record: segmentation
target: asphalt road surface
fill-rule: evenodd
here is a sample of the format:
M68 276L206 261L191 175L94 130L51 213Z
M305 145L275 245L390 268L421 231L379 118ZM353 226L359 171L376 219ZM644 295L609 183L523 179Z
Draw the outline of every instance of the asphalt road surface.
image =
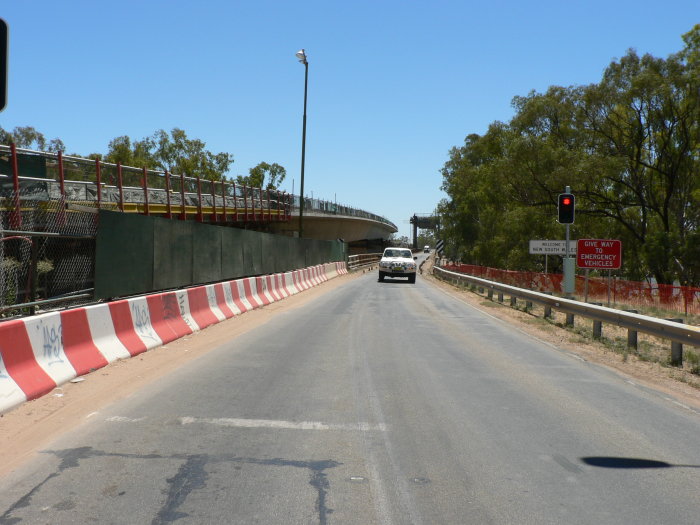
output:
M38 458L0 480L0 524L112 523L117 524L607 524L699 524L700 514L700 414L610 372L535 339L444 293L419 277L415 286L400 280L378 283L376 271L347 282L299 308L281 310L267 323L215 349L199 359L140 390L136 396L111 405L43 450Z

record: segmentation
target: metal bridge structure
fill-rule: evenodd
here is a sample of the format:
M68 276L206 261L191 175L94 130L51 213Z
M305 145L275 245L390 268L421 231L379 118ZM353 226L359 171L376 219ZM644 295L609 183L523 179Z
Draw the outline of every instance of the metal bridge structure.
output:
M427 229L439 232L440 228L440 218L435 214L421 214L414 213L414 215L409 219L413 229L413 249L418 249L418 229Z
M0 145L0 320L18 312L19 305L33 313L39 308L56 304L79 304L88 302L95 296L96 244L101 210L163 218L168 222L166 229L179 231L185 238L196 223L277 235L281 247L283 237L298 237L300 197L282 191L252 187L225 180L213 181L204 178L103 162L99 160L21 149L12 145ZM376 214L326 201L307 198L304 203L303 229L305 242L313 243L341 240L347 243L381 244L398 229L393 223ZM174 246L172 265L178 266L177 257L187 258L185 252ZM114 271L132 272L136 270L126 263L126 267L115 264ZM266 253L264 257L273 259L284 254ZM227 237L231 238L242 232L229 231ZM126 251L134 249L128 242L123 244Z
M44 219L59 227L68 223L72 211L96 208L158 216L178 220L191 220L294 236L298 231L300 197L282 191L252 187L225 180L216 181L157 170L138 168L55 153L21 150L12 145L0 145L0 207L8 217L1 226L6 232L25 231L28 220L34 228L47 229L36 223L37 209L42 211ZM379 215L324 200L305 198L304 237L316 239L341 239L350 242L366 239L385 239L398 230L392 222Z

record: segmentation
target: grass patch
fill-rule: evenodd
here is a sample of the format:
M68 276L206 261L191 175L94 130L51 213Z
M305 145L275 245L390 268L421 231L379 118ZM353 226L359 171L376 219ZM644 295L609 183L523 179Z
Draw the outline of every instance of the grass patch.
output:
M684 357L690 368L690 373L697 375L700 375L700 355L694 351L690 350L686 350L684 353Z
M487 301L482 301L480 304L480 306L482 306L490 308L496 308L502 305L499 305L501 304L491 301Z
M538 327L551 330L552 326L552 322L548 319L540 317L534 316L524 319L524 323L534 325Z

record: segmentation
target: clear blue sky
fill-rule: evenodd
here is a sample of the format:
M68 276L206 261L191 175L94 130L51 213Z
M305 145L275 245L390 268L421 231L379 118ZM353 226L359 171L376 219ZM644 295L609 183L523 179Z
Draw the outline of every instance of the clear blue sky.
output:
M244 174L261 161L284 165L288 174L282 188L299 193L304 70L293 54L304 47L309 58L309 85L305 193L384 215L399 227L399 235L410 236L410 215L431 212L442 197L440 171L451 147L461 145L466 135L485 132L491 122L512 118L511 98L557 85L578 85L599 82L605 66L631 48L663 58L682 49L681 35L700 22L700 0L569 0L413 1L409 0L235 1L128 0L108 1L5 0L0 13L10 27L9 105L0 115L1 127L33 126L47 137L63 139L69 154L105 153L110 140L123 134L138 140L160 129L184 128L190 138L201 138L212 152L227 151L236 157L230 175Z

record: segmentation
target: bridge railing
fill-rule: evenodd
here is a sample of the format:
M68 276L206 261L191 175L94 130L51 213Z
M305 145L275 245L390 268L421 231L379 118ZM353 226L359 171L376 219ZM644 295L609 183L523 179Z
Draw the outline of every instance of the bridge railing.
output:
M0 318L14 315L21 309L35 310L49 303L78 303L93 292L94 284L94 263L97 228L97 208L184 220L266 229L266 223L290 220L299 198L285 192L246 186L229 181L216 181L83 158L17 148L12 145L0 145ZM314 212L370 218L389 223L386 219L370 213L316 199L307 199L306 209Z
M304 209L305 213L318 213L326 215L334 215L355 217L373 220L381 223L386 224L398 229L395 224L384 217L373 213L343 205L335 202L318 199L309 198L307 197L304 202ZM300 206L300 197L294 194L293 199L293 207L296 212Z
M5 210L12 209L14 222L21 221L21 200L61 200L67 203L80 203L102 208L182 219L193 218L201 222L269 222L290 221L293 212L298 212L301 197L282 191L248 186L225 180L214 181L197 176L193 177L166 171L141 168L54 153L16 148L12 145L0 145L0 204ZM390 221L379 215L333 202L307 197L304 202L305 212L364 218L397 227Z
M363 254L351 255L348 257L348 261L347 265L349 270L355 270L367 268L371 268L378 264L381 258L382 253L369 253L367 254Z
M193 218L201 222L261 222L288 221L291 217L291 195L282 191L252 187L225 180L216 181L158 170L134 167L54 153L40 152L16 148L12 145L0 145L0 207L11 212L12 227L17 228L22 223L22 201L59 201L65 204L73 203L148 215L153 214L180 219Z

